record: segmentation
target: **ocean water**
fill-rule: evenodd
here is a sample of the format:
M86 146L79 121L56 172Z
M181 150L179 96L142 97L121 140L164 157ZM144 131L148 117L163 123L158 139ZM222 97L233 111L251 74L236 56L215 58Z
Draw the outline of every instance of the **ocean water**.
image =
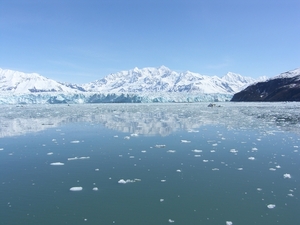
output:
M62 224L120 224L124 225L141 224L183 224L234 225L273 224L296 225L300 222L300 180L300 103L227 103L211 108L206 103L194 104L105 104L83 105L45 105L3 106L0 111L0 225L41 224L45 225Z

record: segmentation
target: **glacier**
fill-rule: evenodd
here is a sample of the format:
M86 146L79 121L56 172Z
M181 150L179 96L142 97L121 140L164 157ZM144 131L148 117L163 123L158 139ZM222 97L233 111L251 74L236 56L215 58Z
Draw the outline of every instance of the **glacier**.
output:
M213 94L197 93L183 93L185 92L177 93L168 92L160 93L98 93L94 92L78 93L54 93L49 92L45 93L17 94L0 94L0 104L73 104L96 103L176 103L183 103L206 102L221 102L230 101L233 95L234 94L223 94L217 93Z

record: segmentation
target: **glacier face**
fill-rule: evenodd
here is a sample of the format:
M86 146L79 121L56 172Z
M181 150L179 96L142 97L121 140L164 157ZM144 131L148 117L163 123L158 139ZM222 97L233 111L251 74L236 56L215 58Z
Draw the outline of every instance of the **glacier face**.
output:
M46 78L36 73L27 74L22 72L0 69L0 104L55 104L62 103L69 104L92 103L123 102L197 102L205 101L208 102L225 101L229 101L235 93L255 82L253 78L243 76L230 72L223 77L211 76L207 76L188 71L179 73L171 70L164 66L158 68L148 67L140 69L138 67L128 71L123 71L109 75L100 80L81 85L60 83L51 79Z

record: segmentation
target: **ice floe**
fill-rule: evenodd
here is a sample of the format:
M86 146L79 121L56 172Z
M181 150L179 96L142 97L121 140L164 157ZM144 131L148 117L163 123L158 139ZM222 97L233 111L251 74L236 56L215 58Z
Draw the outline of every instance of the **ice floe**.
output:
M3 151L4 149L5 148L0 148L0 151Z
M199 153L204 151L201 150L196 149L192 150L192 152Z
M274 168L269 168L270 171L276 171L276 169Z
M160 202L163 202L164 200L165 199L160 199Z
M74 157L66 159L69 161L76 160L90 159L89 158L91 157L87 156L85 157Z
M131 180L130 179L124 180L126 179L121 179L117 182L120 184L134 183L135 182L141 181L141 179L137 179Z
M266 206L270 209L272 209L276 207L276 205L274 204L269 204Z
M170 223L174 223L175 221L171 219L169 219L168 222Z
M185 140L181 140L181 143L190 143L192 141Z
M72 141L69 143L76 144L81 142L78 140L73 140L75 141Z
M173 150L169 150L166 152L171 153L175 153L177 151Z
M233 225L233 222L231 221L226 221L226 225Z
M53 152L49 152L49 153L46 154L48 155L53 155Z
M98 189L99 188L95 187L91 190L96 191L98 191Z
M61 166L65 164L61 162L53 162L55 163L50 163L50 165L55 166Z
M253 146L252 151L257 151L258 149L254 147Z
M237 153L239 151L235 149L230 149L230 152L233 153Z
M177 170L175 171L177 172L183 172L179 169Z
M212 171L218 171L220 169L218 168L213 168Z
M154 148L165 148L167 146L162 144L158 144L154 146L156 147Z
M130 136L125 136L124 139L129 140L130 138Z
M71 186L70 191L82 191L84 189L81 187L72 187Z
M194 155L194 157L201 157L201 155Z
M255 157L248 157L249 160L255 160Z
M286 173L285 175L284 173L283 177L286 179L290 179L291 177L291 175Z

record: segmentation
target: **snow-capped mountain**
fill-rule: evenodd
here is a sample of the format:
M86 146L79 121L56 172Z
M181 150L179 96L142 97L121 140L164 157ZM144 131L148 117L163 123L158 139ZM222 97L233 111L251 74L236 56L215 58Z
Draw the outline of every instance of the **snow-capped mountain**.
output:
M5 69L7 70L0 69L0 92L8 92L14 94L21 94L41 92L56 92L73 93L78 92L78 89L71 88L63 84L61 84L51 79L46 78L36 73L26 73Z
M231 101L300 101L300 68L293 70L282 73L263 82L259 82L251 85L239 92L235 93Z
M0 104L49 104L66 103L75 104L79 103L122 102L133 102L137 103L142 102L197 102L228 101L232 98L233 94L257 81L252 78L233 73L229 73L222 77L212 76L207 76L188 71L179 73L171 70L164 66L158 68L148 67L141 69L137 68L127 71L123 71L113 74L108 75L102 79L83 85L60 83L35 73L28 74L21 72L0 69Z
M137 68L127 71L123 71L113 74L108 75L102 79L83 85L84 89L91 92L119 93L156 92L193 92L209 94L215 93L226 94L233 94L241 90L256 81L255 79L248 77L244 77L238 74L232 73L230 72L221 78L216 76L207 76L188 71L179 73L171 70L164 66L158 68L148 67L141 69Z

